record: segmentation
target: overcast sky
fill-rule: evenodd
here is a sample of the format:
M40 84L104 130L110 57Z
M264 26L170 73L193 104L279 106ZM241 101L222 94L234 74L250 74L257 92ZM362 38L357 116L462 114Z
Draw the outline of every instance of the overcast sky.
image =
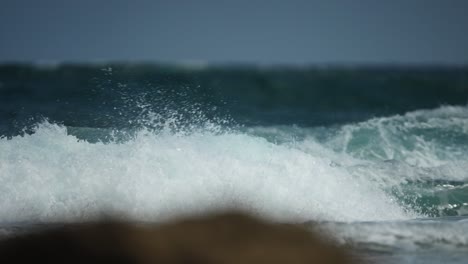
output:
M230 1L186 0L112 0L0 0L0 62L11 61L35 61L46 62L69 61L100 61L117 60L177 62L201 62L284 63L288 64L305 63L429 63L468 64L468 1L462 0L303 0L234 0Z

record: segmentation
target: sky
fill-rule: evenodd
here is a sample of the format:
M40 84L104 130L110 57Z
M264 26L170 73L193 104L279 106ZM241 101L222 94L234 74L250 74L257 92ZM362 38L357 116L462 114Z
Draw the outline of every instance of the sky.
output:
M411 64L468 64L468 1L462 0L300 0L166 0L16 0L0 0L0 62L52 62L73 61L84 62L107 61L186 62L281 64L386 63Z

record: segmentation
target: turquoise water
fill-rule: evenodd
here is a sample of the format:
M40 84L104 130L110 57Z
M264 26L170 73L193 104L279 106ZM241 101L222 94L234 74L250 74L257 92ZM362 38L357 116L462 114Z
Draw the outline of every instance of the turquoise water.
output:
M320 222L319 227L339 243L353 248L358 255L376 263L463 263L468 255L468 81L468 68L283 68L227 67L201 68L125 65L40 67L21 65L0 66L0 221L2 234L15 233L31 224L85 220L104 210L123 213L137 220L160 221L176 216L236 206L255 214L282 222Z

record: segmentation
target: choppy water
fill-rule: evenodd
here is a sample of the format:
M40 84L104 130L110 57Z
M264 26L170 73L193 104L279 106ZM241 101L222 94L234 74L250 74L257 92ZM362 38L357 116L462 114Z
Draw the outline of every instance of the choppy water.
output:
M241 207L253 213L280 221L297 222L317 221L340 243L354 247L369 259L386 263L463 263L468 254L468 68L372 68L368 69L286 68L211 68L203 69L117 65L111 66L81 66L38 68L27 66L2 66L0 71L0 220L6 233L20 223L54 222L64 220L84 220L101 209L122 212L140 220L161 220L182 214L199 212L233 206Z

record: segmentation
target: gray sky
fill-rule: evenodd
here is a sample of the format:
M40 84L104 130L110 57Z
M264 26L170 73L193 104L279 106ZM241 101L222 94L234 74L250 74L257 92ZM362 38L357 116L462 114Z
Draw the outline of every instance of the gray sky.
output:
M82 61L135 60L173 62L199 61L206 62L283 63L423 63L468 63L468 1L460 0L342 0L305 1L296 0L234 0L230 1L186 0L161 1L157 0L74 0L0 0L0 61Z

